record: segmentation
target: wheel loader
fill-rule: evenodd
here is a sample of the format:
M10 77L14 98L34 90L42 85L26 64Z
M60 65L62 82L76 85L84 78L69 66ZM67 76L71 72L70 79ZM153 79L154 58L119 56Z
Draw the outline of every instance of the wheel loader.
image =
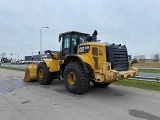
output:
M109 85L113 82L138 75L138 69L133 67L132 67L131 63L128 59L127 49L125 45L117 44L111 44L100 42L100 40L97 40L97 31L95 30L92 35L85 33L73 31L66 32L59 34L59 41L61 44L61 51L53 54L52 55L51 51L46 51L50 54L50 58L45 59L41 62L37 64L33 64L29 65L26 69L24 81L28 82L31 81L38 80L41 85L47 85L51 83L54 79L58 78L63 79L66 89L70 92L76 94L80 94L84 93L89 90L90 84L91 81L95 86L99 87L104 88Z

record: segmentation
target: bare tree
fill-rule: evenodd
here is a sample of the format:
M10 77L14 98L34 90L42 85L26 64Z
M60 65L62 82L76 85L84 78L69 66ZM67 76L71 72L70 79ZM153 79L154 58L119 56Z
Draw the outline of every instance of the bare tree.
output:
M158 54L154 54L153 57L154 62L157 62L158 65L160 55Z
M139 55L139 60L140 62L144 62L146 57L145 55Z
M133 59L138 59L140 57L136 55L136 56L133 57Z

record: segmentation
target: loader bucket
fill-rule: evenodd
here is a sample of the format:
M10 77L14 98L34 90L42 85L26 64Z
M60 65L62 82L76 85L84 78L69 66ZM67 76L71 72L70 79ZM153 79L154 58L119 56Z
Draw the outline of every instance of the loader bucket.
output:
M23 80L26 82L36 81L37 79L37 65L39 64L32 64L28 65L25 72L25 76Z

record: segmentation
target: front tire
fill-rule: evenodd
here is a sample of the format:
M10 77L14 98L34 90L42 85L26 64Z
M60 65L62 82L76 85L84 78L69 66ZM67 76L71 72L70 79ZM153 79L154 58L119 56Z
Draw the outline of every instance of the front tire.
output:
M49 70L44 62L40 62L38 65L37 70L37 76L38 82L42 85L48 85L52 82L54 77L53 73L49 72Z
M90 83L89 78L89 74L86 74L84 70L84 68L80 63L74 62L69 63L65 68L64 71L64 78L63 76L64 80L65 86L68 91L75 94L80 94L84 93L89 89Z

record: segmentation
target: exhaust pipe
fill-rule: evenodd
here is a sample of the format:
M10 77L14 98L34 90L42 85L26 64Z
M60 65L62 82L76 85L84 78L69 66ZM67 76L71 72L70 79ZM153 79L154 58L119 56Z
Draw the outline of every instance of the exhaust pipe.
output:
M92 40L93 42L97 42L97 34L98 34L97 30L95 30L92 35Z

